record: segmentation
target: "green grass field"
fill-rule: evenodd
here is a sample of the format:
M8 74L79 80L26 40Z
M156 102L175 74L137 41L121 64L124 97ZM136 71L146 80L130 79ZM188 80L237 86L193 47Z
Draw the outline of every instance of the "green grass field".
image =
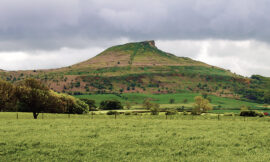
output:
M40 115L38 120L32 119L31 113L19 113L19 119L15 119L16 113L0 113L0 161L254 161L270 161L269 135L270 131L269 118L246 118L240 117L222 116L219 121L213 114L206 117L199 116L181 115L171 116L166 120L164 115L155 116L147 115L128 116L120 115L114 120L114 116L102 115L94 115L93 119L88 115L71 115L70 119L66 114L44 114L43 120Z
M183 106L190 108L193 106L195 96L198 96L202 94L196 93L189 93L167 94L146 94L130 93L126 93L119 96L112 94L102 94L82 95L78 95L74 97L83 98L87 98L95 100L98 106L101 101L111 99L116 99L122 102L123 106L127 102L128 102L132 103L134 108L140 108L142 103L143 103L144 99L149 98L151 98L153 102L161 104L162 109L163 108L175 108ZM251 108L252 109L259 109L264 108L262 104L260 104L249 102L238 100L227 98L215 96L209 95L211 96L209 96L212 100L211 104L215 107L219 107L219 104L221 109L240 109L241 106L246 105L246 106ZM172 104L169 104L170 99L174 99L176 103ZM183 103L183 102L186 98L187 99L187 103Z

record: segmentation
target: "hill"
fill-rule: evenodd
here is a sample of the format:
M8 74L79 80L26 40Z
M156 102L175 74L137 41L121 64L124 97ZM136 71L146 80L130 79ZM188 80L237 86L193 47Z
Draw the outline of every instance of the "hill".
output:
M228 97L237 99L244 98L262 102L268 101L266 98L269 92L265 87L270 87L270 79L262 76L252 78L248 78L232 73L227 70L185 57L178 57L172 54L159 50L155 45L155 41L145 41L141 42L129 43L111 47L94 57L83 62L67 67L56 69L44 70L0 72L2 78L14 82L30 77L33 77L41 80L45 83L52 89L59 92L63 92L71 94L106 93L136 93L155 94L178 93L188 92L201 93L206 93L223 97ZM257 99L250 95L250 93L256 91Z
M119 67L130 66L134 67L155 66L192 66L196 64L202 66L206 66L208 65L185 57L178 57L172 54L164 52L158 49L155 45L155 41L143 41L145 42L127 43L129 44L120 45L109 48L100 54L93 58L81 63L71 66L74 68L78 68L91 67L96 68L115 67Z

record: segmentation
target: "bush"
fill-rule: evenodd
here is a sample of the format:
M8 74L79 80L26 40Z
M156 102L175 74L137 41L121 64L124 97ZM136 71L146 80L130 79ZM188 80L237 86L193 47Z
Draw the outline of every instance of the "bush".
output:
M75 103L73 109L72 108L72 113L77 114L83 114L88 112L89 110L89 106L84 102L79 99L75 99Z
M160 107L159 109L160 105L156 103L155 102L150 110L152 116L153 115L159 115Z
M204 98L200 96L196 96L195 98L195 102L194 106L192 110L192 115L199 115L203 112L207 112L208 110L212 110L212 106L207 99L204 99Z
M50 95L52 96L49 101L50 101L48 106L51 109L46 112L59 113L66 113L79 114L88 113L89 109L89 106L84 102L77 98L65 94L61 94L51 91L50 90Z
M175 110L168 110L170 111L166 111L165 115L176 115L178 112Z
M240 116L247 116L254 117L257 116L262 117L265 115L261 112L259 112L255 110L243 110L242 112L241 110Z
M119 113L119 112L111 110L112 111L109 111L105 114L110 115L118 115Z
M148 110L152 109L150 108L153 107L153 103L150 102L150 98L148 98L144 100L143 103L143 108Z
M120 101L116 100L104 100L106 101L102 101L100 104L100 109L105 110L112 110L123 109L123 107Z
M124 115L131 115L131 112L125 112Z
M138 112L132 112L132 115L138 115Z
M126 103L126 108L129 109L133 108L132 107L131 103L129 102Z
M95 104L95 100L88 99L86 98L82 98L84 99L79 99L86 103L89 107L89 111L97 111L96 107L97 109L97 106Z
M173 98L169 100L170 105L171 104L175 103L175 98L174 100Z
M183 112L185 108L185 106L180 106L182 107L178 107L176 110L179 112Z
M188 101L188 99L184 99L183 102L183 103L187 103Z

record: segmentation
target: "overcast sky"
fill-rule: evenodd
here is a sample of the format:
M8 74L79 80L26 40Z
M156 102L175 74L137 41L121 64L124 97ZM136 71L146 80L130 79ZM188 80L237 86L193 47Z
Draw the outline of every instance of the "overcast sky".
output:
M165 51L181 56L190 57L207 63L225 68L242 75L249 76L256 73L270 77L270 0L264 0L112 0L18 0L0 0L0 69L10 70L55 68L70 65L92 57L110 46L134 41L155 40L157 47Z

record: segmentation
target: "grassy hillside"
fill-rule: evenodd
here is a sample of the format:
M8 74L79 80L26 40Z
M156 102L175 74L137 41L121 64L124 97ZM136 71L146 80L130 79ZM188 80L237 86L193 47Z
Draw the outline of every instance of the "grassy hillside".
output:
M121 101L124 106L126 103L130 103L132 105L132 109L140 109L142 108L142 104L145 99L150 98L151 102L158 103L160 104L161 108L180 108L184 105L185 109L190 109L193 107L194 101L195 96L198 96L202 94L194 93L188 93L166 94L147 94L131 93L128 93L124 94L102 94L82 95L78 95L75 97L82 98L86 98L91 99L96 101L96 105L98 106L101 101L105 100L109 100L113 99ZM207 97L211 98L211 103L214 109L214 111L218 110L222 110L231 112L235 110L239 113L241 106L245 105L251 109L268 111L268 109L266 105L256 103L227 98L211 95ZM170 99L174 99L174 103L170 104Z
M95 57L80 63L67 67L58 69L25 71L0 72L0 78L13 82L17 82L26 78L33 77L41 80L45 83L52 89L56 91L72 94L93 94L116 93L120 94L125 93L160 94L177 93L206 93L217 96L238 99L244 99L251 100L262 103L270 103L270 79L263 77L246 78L224 69L208 65L204 63L184 57L179 57L162 51L157 48L154 41L146 41L142 42L129 43L112 47L104 51Z

